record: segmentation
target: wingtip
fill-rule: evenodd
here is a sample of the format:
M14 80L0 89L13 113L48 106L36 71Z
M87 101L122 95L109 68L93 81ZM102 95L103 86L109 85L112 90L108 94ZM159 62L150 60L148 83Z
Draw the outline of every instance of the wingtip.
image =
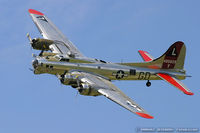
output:
M194 93L190 92L184 92L185 94L190 95L194 95Z
M29 9L28 11L30 14L43 15L44 15L44 14L38 11L33 9Z
M137 112L135 113L144 118L150 119L153 119L154 117L144 113Z

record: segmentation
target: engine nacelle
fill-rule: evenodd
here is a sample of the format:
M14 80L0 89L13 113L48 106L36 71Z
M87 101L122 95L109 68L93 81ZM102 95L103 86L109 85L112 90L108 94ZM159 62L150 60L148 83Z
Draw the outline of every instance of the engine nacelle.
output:
M70 85L74 88L76 88L81 95L94 96L102 95L96 90L98 89L94 89L96 88L91 85L93 85L92 83L88 81L84 78L80 76L75 74L65 73L64 74L59 76L59 78L62 84L66 85Z
M89 84L85 83L80 83L82 84L78 87L77 88L80 94L83 95L92 96L96 96L101 95L98 91L92 88Z
M43 50L47 51L51 49L48 47L52 44L53 44L54 41L46 39L36 38L34 39L32 39L31 45L33 49L39 50Z
M65 85L70 85L74 88L78 87L76 79L70 74L64 74L66 75L61 75L60 78L61 83Z

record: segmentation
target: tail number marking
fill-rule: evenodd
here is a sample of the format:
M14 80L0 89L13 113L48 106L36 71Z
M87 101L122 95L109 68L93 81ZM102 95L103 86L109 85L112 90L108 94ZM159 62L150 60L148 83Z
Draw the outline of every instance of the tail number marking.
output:
M151 73L149 72L140 72L138 78L140 80L149 80L151 75Z

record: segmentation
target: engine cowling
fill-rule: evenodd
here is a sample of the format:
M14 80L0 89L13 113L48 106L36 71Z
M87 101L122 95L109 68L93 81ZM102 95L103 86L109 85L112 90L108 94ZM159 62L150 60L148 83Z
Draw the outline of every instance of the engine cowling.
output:
M76 79L74 79L74 77L70 74L63 74L65 75L61 75L60 78L61 83L65 85L70 85L74 88L78 87Z
M52 40L37 38L33 39L32 40L31 45L33 49L39 50L43 50L47 51L50 50L49 46L54 43L53 42Z
M80 83L82 84L78 87L77 88L80 94L83 95L92 96L96 96L101 95L96 89L92 88L92 86L86 83Z

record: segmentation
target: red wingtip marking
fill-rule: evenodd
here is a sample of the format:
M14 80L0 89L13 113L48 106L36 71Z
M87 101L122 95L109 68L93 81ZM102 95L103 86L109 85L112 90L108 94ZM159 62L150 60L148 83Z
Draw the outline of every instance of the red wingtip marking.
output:
M30 14L43 15L44 15L44 14L40 12L33 9L30 9L28 10Z
M194 93L190 92L184 92L185 94L190 95L194 95Z
M142 117L149 119L153 119L154 117L144 113L137 112L135 113Z

